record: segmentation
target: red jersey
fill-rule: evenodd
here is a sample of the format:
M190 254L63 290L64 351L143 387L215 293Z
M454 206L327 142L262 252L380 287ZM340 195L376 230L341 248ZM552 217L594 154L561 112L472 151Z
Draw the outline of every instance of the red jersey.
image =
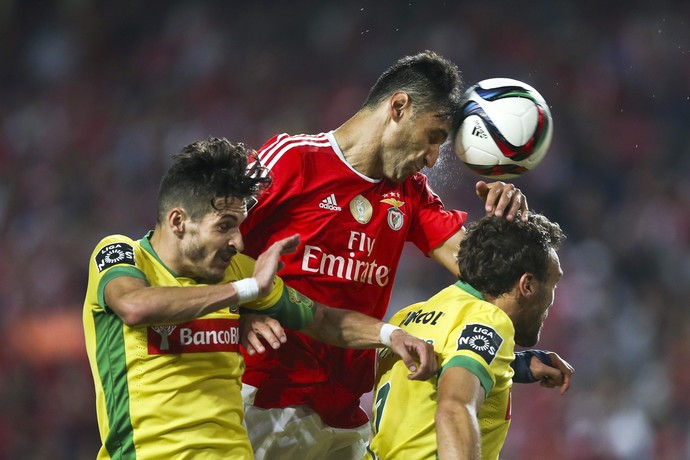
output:
M425 255L461 229L467 213L445 209L440 199L428 186L426 176L418 173L401 183L369 178L355 171L344 158L331 132L326 134L291 136L281 134L268 141L259 151L260 163L271 170L273 183L259 198L242 225L246 254L256 257L272 243L295 233L300 233L301 242L297 252L282 257L286 267L279 273L285 283L317 301L328 306L353 310L381 319L386 312L398 263L406 241L412 241ZM366 414L359 407L359 397L371 389L374 381L374 350L350 350L324 344L296 332L288 331L288 341L278 350L267 350L263 355L245 356L247 367L242 381L258 388L254 405L265 408L307 404L315 410L326 424L341 428L354 428L367 423Z

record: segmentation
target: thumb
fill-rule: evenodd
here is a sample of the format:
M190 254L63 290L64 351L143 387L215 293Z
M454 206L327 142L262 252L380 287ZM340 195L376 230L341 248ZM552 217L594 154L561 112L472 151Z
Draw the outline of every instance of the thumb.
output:
M397 350L394 351L398 354L405 365L411 372L415 372L417 369L417 364L413 357L409 351L406 346L402 346Z
M485 199L488 193L489 189L487 183L483 181L479 181L475 184L475 188L476 194L479 198L484 199Z

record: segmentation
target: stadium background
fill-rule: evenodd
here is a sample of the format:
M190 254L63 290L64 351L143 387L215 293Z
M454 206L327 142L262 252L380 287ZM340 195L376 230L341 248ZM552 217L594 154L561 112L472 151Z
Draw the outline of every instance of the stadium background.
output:
M84 352L80 318L90 250L101 237L112 232L138 236L154 225L156 185L171 155L185 144L212 134L258 146L276 132L319 132L337 127L358 108L375 78L397 58L430 48L456 61L468 82L498 76L517 78L534 85L549 101L555 121L554 142L540 168L515 183L528 195L530 206L558 220L570 235L561 255L565 273L539 347L558 351L577 368L572 390L564 397L535 386L517 386L514 392L513 424L504 451L505 459L690 459L690 210L690 136L690 2L676 1L516 2L418 1L339 2L333 1L191 2L66 0L57 2L0 0L0 381L0 459L87 459L95 457L98 444L91 379ZM410 248L402 262L391 309L425 298L453 280ZM482 214L472 189L476 178L447 151L429 177L447 205L470 211L470 219Z

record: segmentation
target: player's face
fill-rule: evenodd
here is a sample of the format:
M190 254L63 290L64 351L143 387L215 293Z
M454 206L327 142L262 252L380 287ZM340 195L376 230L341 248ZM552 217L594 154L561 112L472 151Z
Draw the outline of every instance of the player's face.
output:
M233 198L219 199L215 201L216 209L208 213L198 222L187 222L181 248L186 272L193 273L190 277L199 278L210 284L217 283L223 280L225 272L233 256L244 249L243 242L239 227L246 217L246 205L244 199Z
M450 128L450 122L436 116L435 112L424 112L416 113L412 112L411 115L401 119L392 133L384 139L383 162L383 176L400 183L419 171L425 166L431 168L438 159L440 147L447 139Z
M515 337L515 341L518 345L526 347L534 346L539 340L540 334L549 309L553 303L556 286L562 275L562 271L558 256L555 250L551 249L548 264L548 275L546 281L542 282L538 281L535 284L535 292L533 296L528 299L522 307L519 314L514 323L516 333Z

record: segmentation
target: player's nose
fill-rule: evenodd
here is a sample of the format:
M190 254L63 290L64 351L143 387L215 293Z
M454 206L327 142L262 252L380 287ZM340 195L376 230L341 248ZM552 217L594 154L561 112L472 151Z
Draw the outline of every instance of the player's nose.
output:
M244 244L242 236L240 232L238 231L232 235L228 241L228 245L232 247L238 252L240 252L240 253L244 251Z

